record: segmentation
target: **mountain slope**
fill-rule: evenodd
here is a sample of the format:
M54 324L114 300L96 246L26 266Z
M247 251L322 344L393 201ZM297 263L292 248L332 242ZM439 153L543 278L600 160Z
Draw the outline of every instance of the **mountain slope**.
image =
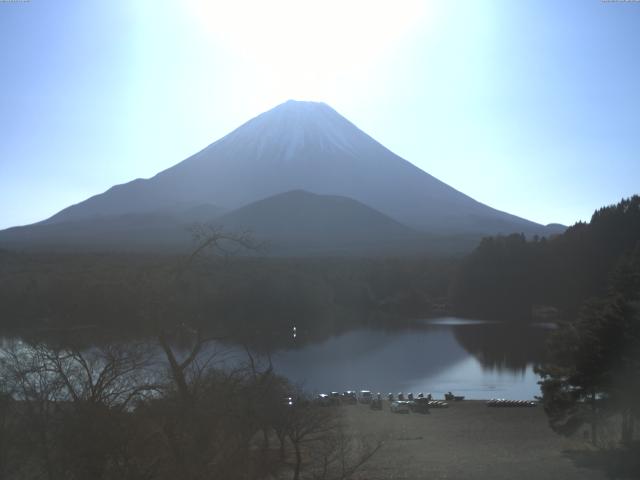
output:
M354 200L345 197L318 195L303 191L290 191L260 200L223 215L211 216L217 209L206 206L172 214L161 212L99 216L63 222L43 223L27 227L17 227L0 232L0 245L13 248L100 251L188 251L195 246L190 229L196 221L220 227L229 232L250 232L253 238L264 246L260 253L272 255L365 255L399 252L417 252L426 250L425 236Z
M165 250L183 249L192 243L189 229L194 223L209 222L223 214L223 210L212 205L205 204L192 206L185 205L162 211L128 213L117 215L96 215L91 217L57 222L41 222L30 226L16 227L0 231L0 246L13 249L68 250L101 251L106 250L129 251L152 250L156 251Z
M216 219L215 223L227 229L238 231L249 230L256 239L268 242L267 251L272 253L303 254L317 253L354 254L391 252L409 248L415 251L424 247L424 236L387 216L361 203L346 197L313 194L308 192L298 190L276 195L250 204Z
M371 138L327 105L321 103L288 101L258 116L193 156L149 179L139 179L110 189L85 201L67 208L44 222L55 223L88 218L98 215L115 215L165 210L182 203L210 203L232 210L260 199L291 190L304 190L319 194L345 196L367 205L411 227L434 234L473 234L477 235L518 232L545 234L545 227L486 206L457 191L396 155Z

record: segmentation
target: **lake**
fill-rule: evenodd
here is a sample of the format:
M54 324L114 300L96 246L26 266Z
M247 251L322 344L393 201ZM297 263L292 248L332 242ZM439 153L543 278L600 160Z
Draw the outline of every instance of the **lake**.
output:
M385 394L391 392L429 393L440 399L446 391L472 399L504 398L509 399L532 399L540 393L533 367L544 360L544 345L552 326L477 321L451 317L427 320L412 320L400 325L355 328L329 336L318 336L298 328L285 332L272 332L271 358L275 371L311 393L365 389ZM208 348L219 353L220 366L232 367L247 359L244 349L228 345L215 344ZM158 359L164 363L164 354L158 350ZM0 345L10 340L0 337Z
M540 393L533 367L544 359L544 342L550 330L549 325L511 325L494 322L483 322L447 317L438 319L412 322L401 328L363 328L341 333L320 341L306 342L304 331L290 332L289 345L274 352L271 357L276 371L313 393L365 389L386 394L390 392L429 392L440 399L447 390L471 399L505 398L510 399L532 399Z

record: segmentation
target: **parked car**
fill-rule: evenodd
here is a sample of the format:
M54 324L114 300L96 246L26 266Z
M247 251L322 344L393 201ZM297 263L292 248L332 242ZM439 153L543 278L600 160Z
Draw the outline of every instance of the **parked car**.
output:
M317 395L316 399L316 403L321 406L327 406L331 405L331 399L329 395L327 394L321 393Z
M388 401L391 402L394 400L394 396L392 392L388 393L387 398Z
M410 411L409 406L409 402L407 401L394 401L393 403L392 401L390 408L391 412L396 413L407 413L407 415Z
M341 396L339 392L331 392L329 396L330 396L330 403L333 405L339 405L341 402Z
M375 398L372 399L370 404L370 408L374 410L382 410L382 397L380 393L378 393Z
M371 391L365 390L360 390L359 402L365 404L370 404L373 398Z
M342 396L342 400L347 404L356 404L357 402L357 396L356 391L350 390L343 392Z

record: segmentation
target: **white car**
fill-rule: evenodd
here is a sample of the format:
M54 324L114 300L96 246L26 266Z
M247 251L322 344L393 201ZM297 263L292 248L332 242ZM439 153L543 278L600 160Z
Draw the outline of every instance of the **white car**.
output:
M409 406L409 402L407 401L395 401L391 403L390 408L391 412L396 413L409 413L410 411Z

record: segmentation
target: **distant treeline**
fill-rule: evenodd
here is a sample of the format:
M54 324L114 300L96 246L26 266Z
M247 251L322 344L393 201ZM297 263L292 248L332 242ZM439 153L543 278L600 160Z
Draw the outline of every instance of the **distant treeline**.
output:
M569 228L565 233L548 239L535 237L528 241L522 234L485 238L476 249L461 264L451 288L451 299L457 313L462 315L489 318L508 318L514 320L529 321L536 310L543 311L540 307L551 306L558 309L560 316L566 319L574 318L586 299L605 296L613 274L618 270L633 264L632 258L640 253L640 196L636 195L617 204L599 209L593 215L589 223L580 222Z
M640 197L635 196L595 212L590 223L577 223L563 234L547 239L516 234L483 239L474 252L463 259L414 256L379 258L272 258L253 256L205 256L188 263L189 251L185 255L21 253L0 250L0 327L6 331L60 329L95 326L130 333L152 333L180 321L202 326L235 338L248 337L270 342L269 334L279 338L294 325L310 340L383 319L430 316L450 311L462 316L530 322L533 312L558 312L565 318L574 318L585 299L604 296L612 272L630 262L631 256L640 249Z
M409 316L426 316L446 302L448 288L455 269L455 261L446 259L408 258L368 259L322 258L277 259L242 257L202 257L186 266L185 257L124 254L36 254L0 252L0 326L5 329L36 330L94 326L133 333L153 333L167 325L183 322L211 328L224 335L258 337L268 342L267 334L279 335L294 325L309 339L370 322L380 317Z

